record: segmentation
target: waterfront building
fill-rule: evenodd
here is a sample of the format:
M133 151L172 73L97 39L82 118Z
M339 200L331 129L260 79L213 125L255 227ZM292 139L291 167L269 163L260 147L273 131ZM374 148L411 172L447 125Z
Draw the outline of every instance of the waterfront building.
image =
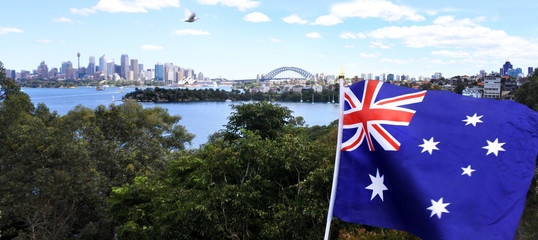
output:
M164 81L164 65L162 63L158 62L155 66L155 81Z
M484 98L487 98L500 99L501 89L501 77L497 76L486 76L484 79Z
M61 68L60 71L61 74L66 74L66 70L69 68L72 68L73 67L71 61L66 61L68 62L62 62Z
M96 65L95 62L95 58L94 56L90 56L89 58L89 62L86 72L87 75L89 75L93 76L95 72Z
M107 69L106 74L109 75L113 75L115 72L115 63L113 58L111 61L106 63Z
M37 68L37 72L38 78L43 79L48 79L49 77L49 72L48 67L43 60Z
M136 59L131 59L131 63L130 70L132 70L133 74L132 80L137 81L139 80L139 67L138 60Z
M129 58L127 54L123 54L122 56L121 54L121 66L120 77L127 79L128 75L129 67Z
M99 69L100 71L104 76L105 81L107 78L108 73L107 70L108 68L106 60L106 56L104 54L103 56L99 58Z

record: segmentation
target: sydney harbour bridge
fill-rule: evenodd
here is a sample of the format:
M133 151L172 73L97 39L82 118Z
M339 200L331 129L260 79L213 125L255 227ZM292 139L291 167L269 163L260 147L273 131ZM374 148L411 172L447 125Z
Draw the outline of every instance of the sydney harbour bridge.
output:
M290 77L281 76L283 72L284 73L290 72L300 76L301 77L294 77L292 78L298 79L302 79L309 80L314 79L314 75L311 73L303 69L297 67L285 66L287 67L283 67L277 68L271 71L266 74L262 75L260 79L252 79L234 80L237 81L242 81L240 82L249 81L258 81L256 80L262 81L277 80L286 79L290 79Z

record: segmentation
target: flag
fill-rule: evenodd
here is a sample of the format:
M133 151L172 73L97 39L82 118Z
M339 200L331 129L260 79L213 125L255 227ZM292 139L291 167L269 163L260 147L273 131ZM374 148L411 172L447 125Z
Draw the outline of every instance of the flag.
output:
M513 239L523 210L527 192L535 169L538 150L538 114L527 107L512 101L472 98L445 91L422 91L375 81L361 81L345 89L344 115L339 170L334 206L334 215L343 221L407 231L423 239Z

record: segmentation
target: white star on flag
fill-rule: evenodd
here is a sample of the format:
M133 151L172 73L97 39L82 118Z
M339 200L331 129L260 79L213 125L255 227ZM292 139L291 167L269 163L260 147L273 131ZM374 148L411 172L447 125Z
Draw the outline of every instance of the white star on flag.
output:
M435 150L440 150L435 146L440 142L434 142L434 138L433 137L429 140L423 139L424 144L418 145L418 146L423 148L421 152L422 153L426 151L428 151L431 156L434 149Z
M473 116L467 116L466 115L467 119L463 120L462 121L466 122L465 126L471 124L476 127L476 124L479 123L480 123L484 122L479 119L482 117L483 117L483 115L479 116L478 117L476 112Z
M463 175L468 174L466 175L471 176L471 173L477 170L473 169L471 169L471 165L470 165L466 168L462 168L464 167L460 168L464 171L463 172L461 175Z
M498 138L496 138L494 142L490 142L489 140L485 140L487 141L488 146L484 146L483 148L488 150L487 154L485 155L489 155L490 153L494 153L496 157L497 156L499 151L504 151L506 150L501 147L506 143L500 143L498 142Z
M371 200L372 201L375 196L379 195L379 196L383 202L383 191L388 189L384 184L384 175L382 176L380 176L379 171L377 168L377 172L375 177L369 174L372 184L371 184L365 188L373 191L372 193Z
M439 198L441 199L438 201L433 201L435 200L431 199L432 206L428 207L427 209L432 211L430 217L430 218L434 215L438 215L436 216L440 219L443 212L445 213L449 213L449 211L445 208L451 203L443 203L443 198Z

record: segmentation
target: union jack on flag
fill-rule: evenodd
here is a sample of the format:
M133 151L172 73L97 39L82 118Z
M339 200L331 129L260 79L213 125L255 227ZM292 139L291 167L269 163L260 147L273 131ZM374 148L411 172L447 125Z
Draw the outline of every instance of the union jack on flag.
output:
M415 112L414 110L401 107L403 105L422 102L427 91L422 91L414 93L404 94L390 98L378 99L378 95L381 90L383 83L376 81L365 81L361 101L350 88L346 88L345 95L345 100L351 108L344 112L343 129L356 129L355 133L352 137L342 144L342 151L351 151L356 149L366 138L370 152L375 150L371 137L372 137L387 151L398 151L400 147L400 142L389 133L386 129L382 127L382 124L408 126Z

